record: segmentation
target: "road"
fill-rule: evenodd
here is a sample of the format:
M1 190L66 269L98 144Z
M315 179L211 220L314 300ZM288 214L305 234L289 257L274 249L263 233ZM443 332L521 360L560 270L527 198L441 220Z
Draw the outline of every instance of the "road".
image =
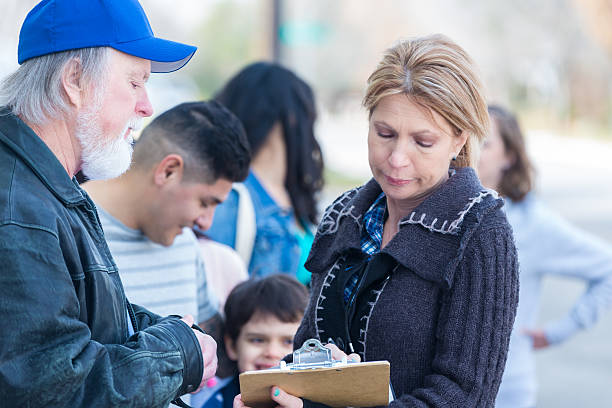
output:
M547 204L578 226L612 243L612 142L583 139L572 139L556 137L546 132L533 132L529 136L530 152L539 169L539 192ZM579 334L559 346L537 353L537 370L540 386L538 401L540 407L612 407L612 311L608 311L593 329ZM584 290L584 285L580 282L549 278L543 285L543 299L540 320L544 322L564 314Z

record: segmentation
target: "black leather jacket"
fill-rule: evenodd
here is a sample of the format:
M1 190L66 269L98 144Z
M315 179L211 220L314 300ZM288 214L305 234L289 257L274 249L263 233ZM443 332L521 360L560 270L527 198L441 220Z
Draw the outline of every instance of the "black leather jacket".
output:
M127 301L117 269L106 243L94 204L83 190L68 175L56 157L31 129L6 109L0 109L0 388L1 407L165 407L173 399L196 388L202 377L203 365L200 347L191 329L176 317L162 318ZM136 333L130 337L128 330L128 314Z

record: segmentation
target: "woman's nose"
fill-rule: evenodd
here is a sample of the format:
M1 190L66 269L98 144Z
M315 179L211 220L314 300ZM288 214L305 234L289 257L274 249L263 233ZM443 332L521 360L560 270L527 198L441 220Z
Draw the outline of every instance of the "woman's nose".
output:
M388 160L391 166L396 168L405 167L411 163L411 156L412 150L410 146L407 142L402 141L398 141L393 147L390 153Z

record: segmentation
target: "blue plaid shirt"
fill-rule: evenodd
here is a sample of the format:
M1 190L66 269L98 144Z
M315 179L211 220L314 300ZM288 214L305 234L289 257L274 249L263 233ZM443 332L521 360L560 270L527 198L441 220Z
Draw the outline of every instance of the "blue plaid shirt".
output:
M364 227L361 233L361 249L363 253L367 254L369 258L380 251L382 246L382 239L386 208L386 197L383 191L381 193L367 211L364 216ZM343 295L345 304L349 302L352 294L355 290L359 280L359 274L355 272L349 279L345 287ZM346 273L351 270L354 266L352 265L345 268Z

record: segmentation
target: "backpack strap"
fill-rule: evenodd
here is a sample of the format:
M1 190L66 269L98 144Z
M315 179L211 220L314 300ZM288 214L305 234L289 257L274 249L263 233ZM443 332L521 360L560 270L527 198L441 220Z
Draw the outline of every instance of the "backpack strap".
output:
M232 188L238 195L238 208L236 224L235 249L243 260L248 269L252 255L256 233L256 219L254 207L251 196L246 186L242 183L234 183Z

